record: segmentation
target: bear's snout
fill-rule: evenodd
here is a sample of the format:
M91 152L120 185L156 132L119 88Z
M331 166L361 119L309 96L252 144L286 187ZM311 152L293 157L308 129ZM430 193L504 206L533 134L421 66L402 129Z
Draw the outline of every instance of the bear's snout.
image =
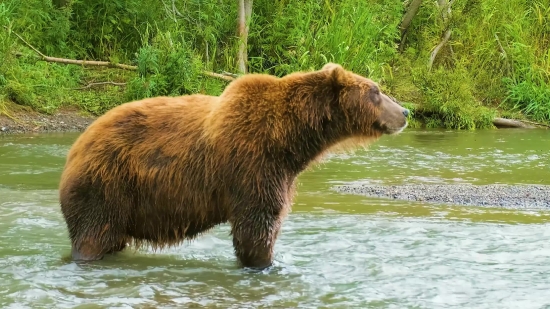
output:
M408 109L404 109L403 112L402 112L405 117L409 117L408 116L410 112Z

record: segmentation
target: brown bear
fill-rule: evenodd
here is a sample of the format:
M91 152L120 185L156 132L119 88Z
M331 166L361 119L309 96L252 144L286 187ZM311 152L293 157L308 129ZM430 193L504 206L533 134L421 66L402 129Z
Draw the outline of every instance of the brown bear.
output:
M192 239L219 224L229 222L236 256L242 267L265 268L272 264L273 248L284 218L291 208L295 179L311 163L330 148L345 141L363 142L374 141L382 135L400 133L407 125L408 111L382 92L374 81L345 70L338 64L329 63L317 71L293 73L281 78L262 74L249 74L232 81L219 97L198 94L176 97L157 97L123 104L112 109L92 123L77 139L69 152L60 183L60 205L69 232L73 260L99 260L106 254L122 250L131 241L137 246L145 243L157 248L179 244L186 239Z

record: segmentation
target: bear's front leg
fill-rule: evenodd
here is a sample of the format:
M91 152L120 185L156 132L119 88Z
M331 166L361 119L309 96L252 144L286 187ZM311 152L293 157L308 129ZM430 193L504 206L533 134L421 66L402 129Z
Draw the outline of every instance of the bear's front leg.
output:
M231 222L232 226L233 244L236 256L243 267L262 269L266 268L272 265L273 255L273 250L282 222L282 218L276 215L268 214L249 214L245 217L236 219Z

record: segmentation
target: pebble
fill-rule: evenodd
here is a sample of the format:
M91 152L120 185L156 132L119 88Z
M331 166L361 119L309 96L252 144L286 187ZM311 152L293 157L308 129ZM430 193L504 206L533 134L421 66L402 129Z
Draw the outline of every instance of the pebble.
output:
M550 210L550 186L540 185L502 185L498 184L486 185L456 184L446 184L442 185L426 184L391 185L387 186L359 184L341 185L334 188L337 192L361 195L374 197L391 198L401 200L418 201L430 203L472 206L499 207L518 209L546 209Z

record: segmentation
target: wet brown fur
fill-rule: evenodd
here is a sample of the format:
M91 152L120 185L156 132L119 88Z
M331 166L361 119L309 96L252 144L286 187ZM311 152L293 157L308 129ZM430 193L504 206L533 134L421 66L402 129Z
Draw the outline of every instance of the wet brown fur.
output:
M337 64L327 64L322 70L311 72L297 72L281 78L256 74L246 75L231 83L219 97L202 95L151 98L124 104L113 109L95 121L77 140L69 152L60 183L60 202L73 248L73 258L79 260L99 260L107 253L121 251L131 240L137 245L146 243L159 248L176 245L187 239L192 239L220 223L231 223L235 253L241 265L251 267L265 267L271 265L274 245L283 221L291 207L296 176L326 151L345 141L373 141L406 125L405 118L396 116L397 107L385 111L377 96L378 88L372 81L345 70Z

